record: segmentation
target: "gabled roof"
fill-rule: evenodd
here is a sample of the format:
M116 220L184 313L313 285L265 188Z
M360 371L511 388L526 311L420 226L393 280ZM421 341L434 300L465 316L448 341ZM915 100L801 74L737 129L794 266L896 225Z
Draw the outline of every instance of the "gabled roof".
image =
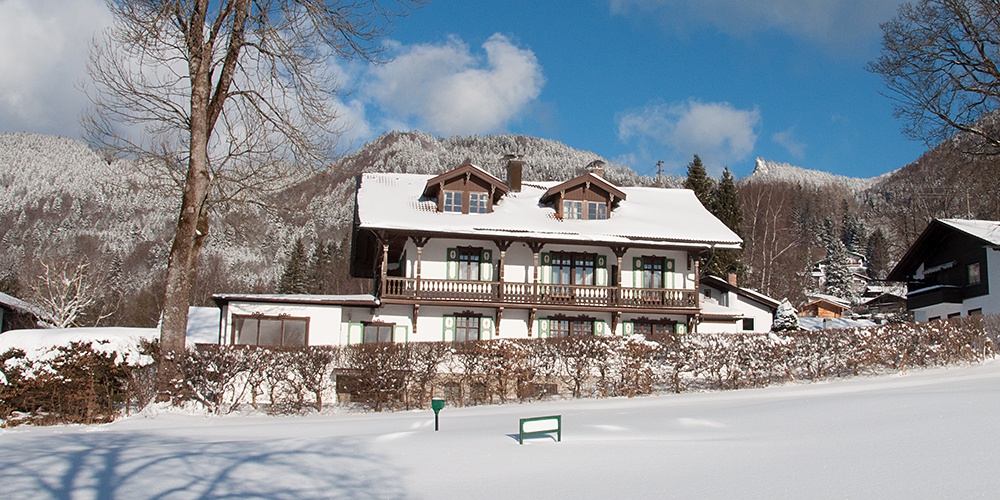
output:
M842 312L850 309L850 306L831 300L823 298L819 298L811 301L803 305L801 309L805 310L806 309L813 305L821 305L828 306L827 309L836 310Z
M774 309L779 305L779 301L756 291L730 284L728 281L719 277L710 275L702 278L702 283L706 285L711 286L717 289L724 290L735 293L740 296L760 303Z
M9 295L4 293L0 293L0 306L12 310L25 314L30 314L40 319L44 317L44 314L39 307L35 305Z
M471 239L509 239L555 241L660 247L739 249L743 240L703 207L691 190L642 187L626 187L619 190L628 197L616 208L614 217L603 220L561 220L556 218L554 210L539 201L544 193L558 184L554 183L524 183L520 192L510 192L495 206L493 212L484 214L461 214L437 212L434 202L421 197L431 175L388 173L365 173L360 177L357 195L356 225L359 229L404 231L413 234L433 235L452 234ZM670 218L663 214L677 214Z
M542 196L540 200L541 203L547 203L554 197L561 193L572 189L583 184L590 183L598 186L609 193L612 198L612 202L620 201L626 199L626 194L621 190L602 177L592 172L588 173L556 185L548 189Z
M510 190L507 184L480 168L470 163L467 163L452 170L430 178L426 182L423 192L423 196L430 197L437 197L437 192L441 185L457 177L468 175L475 177L484 181L491 185L494 189L494 196L495 200Z
M1000 221L952 219L934 219L927 226L888 275L887 279L891 281L906 281L924 261L927 254L939 247L942 242L950 235L956 233L965 234L979 241L984 245L994 247L1000 247Z

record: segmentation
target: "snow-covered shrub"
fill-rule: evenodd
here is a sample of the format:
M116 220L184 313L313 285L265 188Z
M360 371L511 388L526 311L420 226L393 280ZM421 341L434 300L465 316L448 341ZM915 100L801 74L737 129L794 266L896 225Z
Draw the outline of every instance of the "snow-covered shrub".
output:
M12 349L0 354L0 365L6 382L0 386L0 423L6 426L24 423L50 424L59 423L82 423L86 424L113 421L127 404L130 373L135 367L122 359L114 352L107 352L87 342L74 342L65 346L57 346L50 351L51 355L43 358L31 358L21 349Z

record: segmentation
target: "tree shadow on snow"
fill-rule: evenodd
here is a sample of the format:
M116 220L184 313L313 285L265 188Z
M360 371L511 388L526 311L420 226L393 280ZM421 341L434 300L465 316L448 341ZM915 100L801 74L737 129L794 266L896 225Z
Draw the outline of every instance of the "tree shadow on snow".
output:
M404 498L406 492L389 459L370 453L348 438L294 439L234 439L229 441L192 439L139 432L79 432L71 430L64 434L49 435L0 440L0 481L2 494L14 497L66 499L83 497L99 499L130 498L227 498L294 499L344 497L351 498Z

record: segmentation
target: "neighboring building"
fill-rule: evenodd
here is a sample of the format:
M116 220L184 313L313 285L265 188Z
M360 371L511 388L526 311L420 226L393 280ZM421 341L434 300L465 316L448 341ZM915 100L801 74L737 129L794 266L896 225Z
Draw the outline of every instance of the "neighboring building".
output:
M882 285L870 284L862 295L859 312L877 320L902 316L907 312L906 303L906 287L902 284L894 284Z
M0 332L19 329L47 328L52 327L41 320L44 315L38 307L22 300L0 292Z
M939 319L1000 312L1000 221L949 219L935 219L924 230L889 274L888 280L907 282L907 309L913 313L915 321L921 322Z
M522 163L515 158L509 162L507 183L468 163L438 176L390 173L363 173L358 182L351 260L353 276L373 279L373 295L345 297L215 295L215 299L223 308L223 343L342 344L373 341L455 341L500 338L540 338L581 335L612 335L697 331L703 312L699 297L698 256L709 249L740 249L741 239L706 210L690 190L615 186L604 178L599 168L566 182L521 182Z
M706 333L756 332L761 333L770 332L779 301L755 291L737 286L734 274L728 281L715 276L707 276L701 280L701 292L703 297L702 310L702 322L699 326L699 332Z
M850 289L857 295L861 295L868 285L871 280L868 274L867 262L865 256L856 252L846 251L847 258L845 263L850 276ZM826 289L827 278L827 274L829 267L829 257L824 257L823 260L815 264L807 274L809 276L811 288L818 291Z
M799 317L834 318L840 318L846 314L850 309L850 305L837 297L820 294L809 294L810 300L799 309Z

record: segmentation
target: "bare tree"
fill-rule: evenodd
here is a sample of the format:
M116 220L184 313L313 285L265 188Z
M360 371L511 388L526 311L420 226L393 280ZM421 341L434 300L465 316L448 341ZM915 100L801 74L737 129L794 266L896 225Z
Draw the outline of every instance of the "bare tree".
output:
M92 311L98 304L100 286L90 279L89 264L85 260L75 264L66 263L59 265L51 265L40 261L43 271L30 286L33 293L33 299L45 314L45 320L57 328L66 328L74 326L80 326L79 322L84 318L90 316L94 325L110 315L104 311Z
M180 188L179 215L169 257L163 304L161 348L170 353L184 349L187 315L200 252L209 231L209 212L214 203L252 200L251 191L272 192L301 166L322 167L332 158L343 125L337 120L336 99L339 89L331 60L338 57L378 62L381 48L378 44L394 16L403 14L420 0L397 0L388 7L376 0L106 0L115 23L93 47L89 68L94 87L87 89L93 103L93 111L83 118L88 137L95 144L138 157L141 165L156 169ZM172 375L169 367L163 367L164 378Z
M981 143L995 153L1000 146L1000 132L994 114L1000 101L1000 69L997 65L1000 54L1000 3L995 0L919 0L901 5L895 18L881 25L883 32L883 47L880 57L868 65L868 69L882 78L888 89L887 96L896 101L894 108L896 117L904 120L903 132L932 146L959 132L965 132L979 138Z

